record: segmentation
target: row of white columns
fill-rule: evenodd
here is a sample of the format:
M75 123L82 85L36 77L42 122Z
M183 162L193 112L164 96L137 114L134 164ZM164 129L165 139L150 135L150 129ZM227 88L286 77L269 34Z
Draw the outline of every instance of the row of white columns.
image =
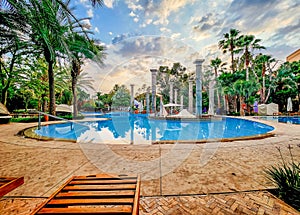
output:
M196 66L196 116L201 116L202 114L202 65L204 61L204 59L198 59L193 62ZM156 106L156 88L157 78L156 80L158 70L156 69L150 69L152 80L151 85L152 83L152 110L155 114ZM188 98L189 96L188 111L192 113L193 113L193 80L189 80L189 87ZM172 89L174 88L174 84L172 81L170 84L170 103L173 103L174 100L177 105L178 89ZM135 105L134 104L134 86L135 85L131 84L131 106ZM150 91L148 87L148 89L146 95L146 99L147 111L149 114L149 102L150 104L149 95ZM183 103L183 97L181 97L181 103ZM174 96L175 98L173 100L173 92L174 90Z

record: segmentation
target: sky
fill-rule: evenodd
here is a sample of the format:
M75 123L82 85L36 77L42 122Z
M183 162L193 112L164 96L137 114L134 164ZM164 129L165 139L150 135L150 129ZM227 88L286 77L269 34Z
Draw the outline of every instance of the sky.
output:
M87 61L82 69L93 78L95 91L109 92L115 84L124 84L129 88L129 84L134 84L136 90L143 84L150 86L151 76L150 69L157 69L161 65L171 66L175 62L179 62L186 67L188 72L195 72L194 60L201 58L205 59L204 68L210 64L210 60L218 57L225 61L229 59L229 54L223 54L218 47L218 42L223 38L223 34L228 32L232 28L238 29L243 34L253 34L257 38L262 39L261 44L267 48L259 52L270 55L281 62L285 60L287 56L298 49L300 45L300 0L167 0L105 0L102 7L93 8L87 0L76 0L74 13L80 18L91 17L86 23L94 33L93 38L100 39L102 44L106 46L106 57L103 61L103 65Z

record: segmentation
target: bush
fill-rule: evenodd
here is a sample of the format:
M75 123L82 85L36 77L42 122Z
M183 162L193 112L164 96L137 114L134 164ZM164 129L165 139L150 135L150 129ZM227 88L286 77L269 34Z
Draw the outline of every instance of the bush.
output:
M274 183L275 183L278 189L277 192L278 197L299 211L300 211L300 162L296 163L293 159L293 157L291 152L291 148L289 145L290 154L292 158L292 162L291 162L287 164L286 163L283 158L279 147L278 149L280 154L283 162L283 164L279 166L272 166L268 169L264 171L267 173L267 178Z
M23 123L38 122L38 117L29 117L25 118L11 118L10 122L11 121L12 122ZM42 119L43 121L43 118Z

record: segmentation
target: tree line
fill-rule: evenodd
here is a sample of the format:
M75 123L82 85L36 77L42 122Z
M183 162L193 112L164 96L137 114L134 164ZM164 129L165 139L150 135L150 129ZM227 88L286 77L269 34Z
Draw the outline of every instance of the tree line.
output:
M100 45L100 41L92 38L92 33L89 28L84 22L89 18L78 18L74 15L74 11L70 6L70 2L44 0L5 0L1 0L0 5L0 88L1 93L0 98L2 103L12 108L14 103L18 103L18 99L23 99L26 108L29 103L37 102L37 105L32 104L40 110L49 111L50 114L55 115L55 107L56 101L63 103L73 103L74 111L74 118L77 114L77 107L78 103L77 94L84 96L84 91L77 88L79 84L87 88L92 87L91 79L82 73L81 65L88 59L101 63L104 56L104 47ZM103 0L90 0L94 7L103 5ZM49 106L49 110L45 109Z

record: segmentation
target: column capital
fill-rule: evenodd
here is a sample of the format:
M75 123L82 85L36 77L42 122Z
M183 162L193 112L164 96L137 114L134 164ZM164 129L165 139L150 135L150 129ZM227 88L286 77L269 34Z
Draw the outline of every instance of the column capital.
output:
M202 63L206 60L202 59L196 59L193 63L197 65L202 65Z
M156 69L150 69L150 72L155 73L159 70Z

